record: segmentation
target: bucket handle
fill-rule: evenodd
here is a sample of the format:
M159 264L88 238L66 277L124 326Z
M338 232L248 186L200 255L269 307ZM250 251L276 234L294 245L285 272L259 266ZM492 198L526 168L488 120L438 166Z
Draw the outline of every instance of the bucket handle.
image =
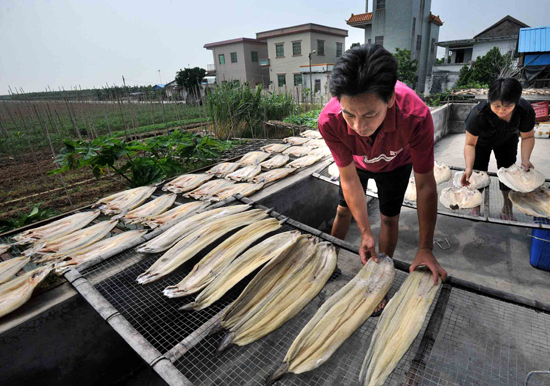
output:
M525 233L525 235L532 238L537 240L546 242L550 242L550 240L545 239L537 237L538 236L533 236L533 235L528 233L528 232L530 228L526 228Z

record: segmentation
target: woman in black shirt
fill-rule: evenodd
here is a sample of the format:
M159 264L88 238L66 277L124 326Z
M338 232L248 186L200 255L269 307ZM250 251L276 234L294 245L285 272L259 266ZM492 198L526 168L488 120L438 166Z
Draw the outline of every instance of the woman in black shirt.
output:
M535 141L534 137L535 113L530 103L521 97L522 89L520 82L512 78L499 78L491 83L487 100L474 107L465 121L466 129L466 139L464 152L466 169L461 181L463 186L468 186L472 170L487 171L491 152L494 152L498 168L508 168L516 162L518 142L521 135L521 164L527 171L534 167L530 161L530 157ZM512 205L508 198L509 188L500 182L500 188L504 198L504 204L500 218L508 220L515 220L512 214Z

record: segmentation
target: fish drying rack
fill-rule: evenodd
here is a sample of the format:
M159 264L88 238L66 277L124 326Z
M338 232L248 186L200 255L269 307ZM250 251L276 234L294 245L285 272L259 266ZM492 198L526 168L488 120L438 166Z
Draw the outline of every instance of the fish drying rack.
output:
M528 228L550 229L550 222L546 221L534 222L533 217L520 212L514 207L514 215L517 221L503 220L499 216L504 203L504 199L499 188L499 181L496 173L489 172L490 184L482 193L483 199L479 215L471 215L470 209L454 210L449 209L442 205L439 199L442 190L449 187L453 187L453 178L437 186L438 194L438 214L448 216L467 219L472 221L493 223ZM328 172L328 166L320 171L312 174L312 176L329 183L339 186L339 178L332 177ZM378 198L377 191L368 188L366 194L371 197ZM411 202L404 200L403 206L416 209L416 202ZM466 169L455 167L450 167L453 172L452 178L457 171L463 171ZM550 182L547 178L546 183Z
M335 272L321 292L295 317L267 336L244 347L235 346L222 354L217 354L216 349L224 333L209 334L227 306L234 301L250 279L245 279L210 307L200 311L182 312L178 308L192 301L194 296L170 299L161 294L164 287L178 283L206 253L232 234L232 232L214 243L171 274L153 283L141 285L136 282L137 276L153 264L161 254L146 255L138 253L132 248L97 264L68 271L64 276L88 302L153 369L170 385L263 385L265 380L279 365L296 336L328 297L352 278L355 272ZM550 385L550 376L545 372L550 366L550 306L450 277L440 290L417 337L385 384L392 385ZM300 375L289 374L280 381L279 385L358 385L359 372L378 318L369 318L338 350L325 364L310 372ZM269 215L285 222L277 232L296 230L314 235L331 242L341 249L357 254L356 247L271 210ZM409 264L395 260L396 278L388 295L393 296L407 276ZM238 194L209 208L246 203L256 208L268 209Z

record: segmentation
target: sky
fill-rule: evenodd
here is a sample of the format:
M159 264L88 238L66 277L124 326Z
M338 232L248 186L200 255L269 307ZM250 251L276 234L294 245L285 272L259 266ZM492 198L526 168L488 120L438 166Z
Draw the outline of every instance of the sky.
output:
M346 40L346 49L354 42L364 43L364 30L348 26L345 22L351 15L365 12L365 1L352 0L341 2L330 0L279 0L275 1L229 0L176 1L105 0L0 0L0 95L8 94L8 86L28 92L52 89L90 88L116 84L121 86L124 75L127 85L143 85L165 83L173 80L178 69L198 66L204 68L213 62L212 51L203 48L203 44L242 37L254 38L256 32L302 24L310 22L348 30L349 36ZM439 41L471 38L508 14L531 26L549 25L550 0L432 0L431 11L443 20L444 24L440 29ZM438 54L442 57L444 49L440 48ZM372 11L372 0L368 8Z

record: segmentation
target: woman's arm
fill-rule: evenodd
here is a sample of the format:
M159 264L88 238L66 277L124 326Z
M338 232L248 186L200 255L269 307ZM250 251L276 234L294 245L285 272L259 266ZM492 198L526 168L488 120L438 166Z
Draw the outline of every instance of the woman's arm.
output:
M467 131L466 134L466 138L465 142L464 153L466 169L464 174L462 177L461 182L463 186L469 186L469 179L473 171L473 167L475 159L475 147L478 141L478 137L473 135Z
M521 138L521 163L524 168L528 171L529 169L534 167L530 161L530 158L535 142L534 130L527 132L520 132Z

